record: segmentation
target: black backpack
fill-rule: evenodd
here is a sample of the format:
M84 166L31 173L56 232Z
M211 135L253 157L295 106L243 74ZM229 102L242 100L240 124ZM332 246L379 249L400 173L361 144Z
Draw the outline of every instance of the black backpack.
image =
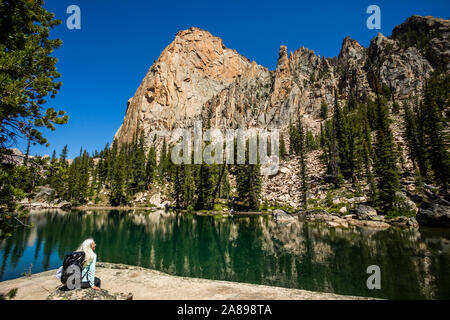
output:
M63 262L63 267L61 277L61 282L65 285L68 279L72 274L76 272L75 270L71 272L67 271L70 266L74 266L79 269L80 281L81 283L81 273L83 269L83 263L85 259L85 253L83 252L72 252L72 253L65 255Z

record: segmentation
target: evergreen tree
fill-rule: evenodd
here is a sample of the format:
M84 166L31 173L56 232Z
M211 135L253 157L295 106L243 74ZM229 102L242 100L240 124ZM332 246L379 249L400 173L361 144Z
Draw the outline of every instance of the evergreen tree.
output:
M259 205L261 189L261 184L260 167L259 160L257 164L249 164L248 144L247 142L246 155L246 163L244 164L236 165L236 187L238 195L239 200L246 204L248 210L255 210L255 211L259 209Z
M396 164L397 162L394 142L392 132L390 128L390 123L387 106L386 102L382 96L378 94L376 100L377 121L376 126L376 134L375 151L377 155L375 165L375 172L377 180L377 190L378 192L377 203L384 212L385 213L389 213L394 209L395 203L395 192L399 191L400 186L399 179L399 171Z
M423 114L424 131L427 142L426 143L427 158L434 173L434 179L439 186L442 194L448 199L450 198L449 191L450 165L449 142L448 120L444 115L450 106L450 94L448 89L450 88L450 76L446 75L442 80L438 75L434 75L427 84L424 95L424 100L422 106Z
M43 0L30 1L26 0L17 0L15 1L3 1L0 6L0 52L3 52L0 56L0 94L1 98L0 103L0 152L4 152L18 138L26 138L33 142L41 144L49 144L40 131L42 127L54 130L56 124L65 124L69 120L64 111L56 111L52 108L44 108L48 97L53 98L60 88L62 82L55 82L60 76L56 69L57 58L52 56L53 51L63 43L58 39L49 39L50 30L62 21L54 19L54 14L47 11L43 6Z
M295 126L291 123L290 122L289 129L289 146L290 154L293 155L298 155L299 153L299 142L300 136L299 138L298 123L297 126Z
M113 176L111 188L110 201L111 205L115 206L126 205L128 202L128 197L126 191L127 191L126 170L126 155L124 151L121 151L118 155L114 162L113 172Z
M418 167L420 174L424 179L428 179L428 162L426 156L425 146L423 145L424 141L423 132L419 126L421 122L421 117L418 110L417 116L414 116L409 105L405 104L404 109L405 137L407 144L408 154L413 164L413 168Z
M322 102L320 110L320 115L322 119L326 120L328 116L328 105L324 102Z
M52 154L52 155L48 169L46 175L46 182L49 186L55 190L56 190L57 180L58 163L58 159L56 157L56 151L54 150Z
M147 186L146 167L145 144L145 138L143 132L142 132L138 140L134 143L132 153L133 153L132 160L132 181L131 185L132 193L143 192Z
M305 133L301 119L300 118L298 127L299 133L299 148L300 164L301 172L300 170L301 178L301 189L300 187L302 198L302 204L304 209L308 208L307 207L307 193L308 189L307 180L306 154L307 149Z
M67 166L67 156L69 153L69 149L66 144L63 148L60 155L59 154L59 159L61 162L61 164Z
M189 208L194 207L194 201L195 189L194 178L193 165L187 164L189 165L183 165L184 172L183 177L183 197L184 205L183 203L184 208Z
M175 174L173 184L173 196L175 200L176 208L181 208L183 203L184 203L184 193L183 186L184 188L183 182L184 184L184 165L175 165L174 170L175 168Z
M89 191L90 169L91 168L90 163L90 157L87 151L84 151L81 158L81 161L79 170L80 170L78 179L77 184L77 199L79 203L83 204L87 203Z
M197 186L196 191L197 196L196 207L195 205L196 210L209 209L213 191L213 183L210 165L202 163L199 168L195 185Z
M339 141L342 141L342 125L340 109L338 101L337 93L335 93L335 102L333 118L332 125L332 134L330 138L330 158L329 173L333 176L334 182L335 187L339 187L342 183L342 176L340 170L339 145Z
M152 146L149 151L147 159L146 169L146 173L147 189L149 188L151 184L155 182L157 170L157 168L156 151L154 146Z
M280 158L283 160L285 160L287 156L287 154L285 142L283 134L281 134L280 137Z
M159 179L162 181L168 178L168 170L170 155L168 158L166 139L164 138L160 155L159 162L158 171Z

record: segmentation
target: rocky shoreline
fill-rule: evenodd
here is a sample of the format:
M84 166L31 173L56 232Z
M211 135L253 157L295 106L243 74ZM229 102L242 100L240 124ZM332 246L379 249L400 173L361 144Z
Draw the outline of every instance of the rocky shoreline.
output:
M192 278L175 276L145 268L120 264L106 263L97 263L96 275L102 280L102 291L91 289L79 289L71 291L62 291L58 289L61 285L55 275L56 269L12 280L0 282L0 294L6 294L10 289L18 288L17 293L14 299L21 300L130 300L253 300L275 300L279 299L294 300L369 300L373 298L338 295L331 293L314 292L305 290L276 287L243 283Z
M327 201L324 191L317 190L316 198L311 197L312 203L307 210L298 210L299 204L288 205L282 202L275 206L263 208L262 211L252 212L233 212L226 203L221 205L221 209L215 210L205 210L196 212L185 210L176 210L173 206L161 192L153 195L142 193L128 206L113 207L104 203L81 205L76 206L66 201L62 201L56 198L54 190L47 186L39 186L36 193L32 198L22 200L19 204L25 209L33 211L54 209L59 210L145 210L149 211L162 210L178 212L203 216L219 216L223 217L264 215L273 216L277 221L295 219L312 222L322 222L331 227L349 228L354 227L360 227L378 229L386 229L390 227L417 228L421 226L450 228L450 202L434 194L432 186L425 185L426 198L417 196L407 190L395 193L397 197L402 200L403 206L402 211L405 215L392 217L380 214L376 209L368 205L368 200L366 196L350 197L340 193L336 194ZM272 183L283 185L281 180L276 180ZM288 190L284 190L283 194L289 194ZM265 193L275 196L268 191ZM351 190L350 185L346 189Z
M410 228L419 228L420 226L437 227L450 227L450 216L449 207L437 204L431 205L433 210L423 209L419 209L416 217L399 216L395 217L387 217L383 215L378 215L375 209L367 205L359 204L356 209L347 214L343 213L330 213L323 209L318 209L301 211L294 213L289 213L279 209L255 212L237 212L231 213L229 210L225 211L205 211L195 212L177 211L185 214L194 214L200 216L211 216L225 218L230 218L242 216L270 216L278 222L300 221L325 223L330 227L335 227L346 228L357 227L377 229L386 229L391 227ZM61 210L65 211L70 209L85 210L136 210L153 211L162 210L162 208L154 207L128 207L124 206L120 207L102 206L80 206L76 207L66 206L60 206L47 203L34 203L27 208L35 212L42 210ZM172 212L178 212L175 210L169 209Z

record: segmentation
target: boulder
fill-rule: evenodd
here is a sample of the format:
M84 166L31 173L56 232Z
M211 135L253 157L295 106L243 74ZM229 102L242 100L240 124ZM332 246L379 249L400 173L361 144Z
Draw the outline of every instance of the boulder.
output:
M434 204L430 209L424 209L420 208L418 212L416 217L418 222L420 226L441 227L450 227L450 207L448 206L438 204Z
M347 228L349 227L348 222L342 219L338 219L340 220L326 221L326 222L328 226L336 228L336 227Z
M374 208L367 205L365 205L359 204L355 210L355 214L356 214L359 220L369 220L373 217L377 216L377 212Z
M353 219L348 221L349 225L371 229L385 230L386 229L390 228L390 224L380 221L362 220L357 220Z
M151 197L149 201L149 202L157 207L161 207L161 194L159 193L157 193L152 196Z
M350 203L360 203L365 202L367 201L367 197L353 197L355 198L351 198L347 200L349 204Z
M395 195L397 199L400 203L401 207L404 211L406 211L410 212L417 215L418 209L416 205L412 200L407 197L405 193L401 192L396 192Z
M414 217L409 218L404 216L399 216L389 220L388 222L392 225L400 227L408 227L417 228L419 225L417 221Z
M275 220L280 221L286 221L295 220L296 218L296 216L291 215L287 213L282 210L278 209L277 209L273 211L272 214Z
M289 171L290 170L286 167L282 166L279 168L279 172L283 173L284 174L288 173Z
M133 296L132 293L125 294L123 293L111 293L104 289L96 290L91 288L85 289L63 290L62 291L62 287L59 287L50 294L47 298L47 300L132 300Z
M378 216L372 216L371 219L372 221L376 221L383 222L385 221L385 217L381 215L376 215Z
M51 196L54 192L53 189L47 186L41 186L37 187L37 192L33 199L33 202L49 202Z
M419 226L419 224L415 217L412 217L408 219L407 224L409 227L418 228Z
M59 205L58 203L56 207L60 209L69 209L73 206L72 205L71 203L66 201L63 201L59 203Z
M347 208L348 207L344 206L340 208L339 211L340 214L344 214L347 213Z

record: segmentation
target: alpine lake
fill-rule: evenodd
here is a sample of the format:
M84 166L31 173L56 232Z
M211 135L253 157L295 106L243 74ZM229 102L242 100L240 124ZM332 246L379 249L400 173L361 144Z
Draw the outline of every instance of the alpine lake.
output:
M92 237L96 241L98 261L140 266L180 276L241 282L340 294L391 299L450 299L450 229L427 228L411 229L390 228L385 230L358 228L347 229L330 227L325 224L302 222L296 218L290 221L277 222L270 216L206 216L173 212L134 210L123 211L117 210L62 211L49 210L31 212L27 221L32 227L18 226L12 236L0 242L0 281L18 278L27 273L36 273L57 268L61 265L64 255L75 250L84 239ZM367 268L372 265L380 266L381 289L368 289L367 281L371 274L367 273Z

